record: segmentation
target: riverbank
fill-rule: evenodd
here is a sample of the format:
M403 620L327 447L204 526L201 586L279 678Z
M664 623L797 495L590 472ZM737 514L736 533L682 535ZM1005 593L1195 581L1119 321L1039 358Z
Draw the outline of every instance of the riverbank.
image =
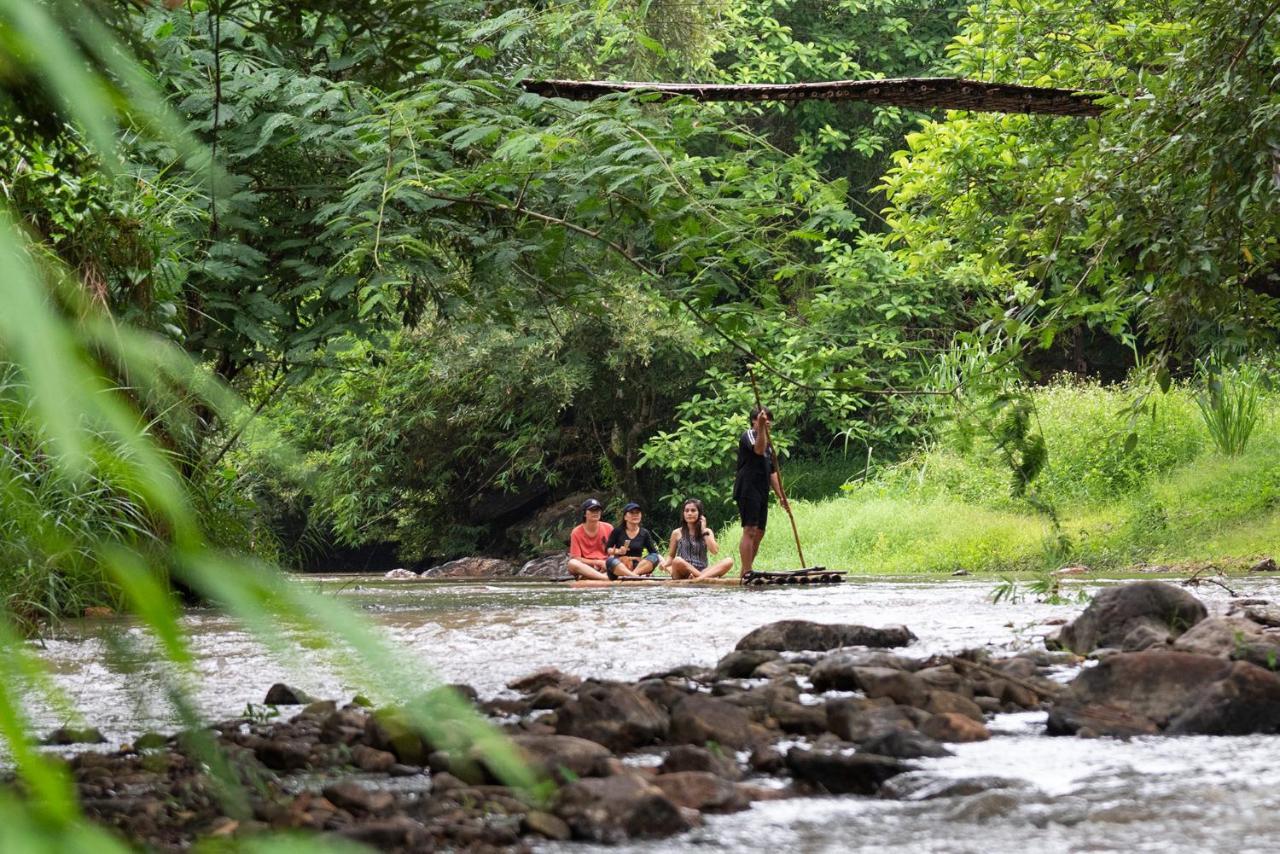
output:
M1260 596L1203 602L1171 584L1145 582L1109 587L1069 620L1044 616L1026 629L1003 632L1014 644L968 648L955 637L942 646L885 622L873 627L791 620L767 624L742 636L711 663L685 663L624 680L545 667L519 675L494 692L457 689L515 741L553 786L532 790L507 787L481 753L453 750L409 733L392 710L372 711L364 700L288 705L306 698L277 685L270 694L280 717L260 711L224 721L212 729L241 780L253 781L240 812L228 809L184 736L135 738L119 752L83 754L67 762L90 816L150 845L185 845L202 836L245 837L271 829L307 830L360 840L384 850L417 850L433 844L476 850L519 850L551 840L617 842L669 837L664 846L752 850L764 840L881 851L909 818L913 844L963 850L1015 837L1046 851L1075 850L1105 840L1116 847L1192 840L1207 850L1224 850L1213 842L1280 838L1280 826L1265 796L1280 780L1274 768L1248 760L1251 752L1272 756L1280 679L1252 660L1268 661L1277 649L1276 608ZM1133 741L1054 739L1048 733L1148 735ZM1180 738L1171 753L1163 733L1264 733L1233 738ZM1225 817L1212 806L1221 785L1228 785L1233 813ZM1082 653L1101 662L1082 671Z

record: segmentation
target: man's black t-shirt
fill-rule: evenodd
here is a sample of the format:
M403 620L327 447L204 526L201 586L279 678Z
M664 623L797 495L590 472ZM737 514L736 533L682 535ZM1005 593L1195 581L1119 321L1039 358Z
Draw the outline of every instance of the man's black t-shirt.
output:
M647 528L641 527L636 536L628 538L625 525L620 525L614 528L606 544L608 548L628 547L627 556L641 558L649 554L657 552L656 542L652 534Z
M740 438L737 456L737 470L733 494L734 500L740 500L747 496L756 497L767 496L770 488L770 477L774 469L772 449L768 444L763 455L755 454L755 429L744 431Z

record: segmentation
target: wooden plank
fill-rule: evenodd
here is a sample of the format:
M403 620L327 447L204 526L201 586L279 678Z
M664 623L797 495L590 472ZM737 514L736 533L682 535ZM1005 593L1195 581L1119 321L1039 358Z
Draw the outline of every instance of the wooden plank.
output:
M756 101L849 100L924 109L938 108L1005 113L1032 113L1082 117L1099 116L1104 109L1097 101L1103 95L1075 90L976 81L967 79L935 77L807 82L787 84L721 84L618 81L526 80L519 83L525 90L548 97L589 100L613 93L639 91L657 93L664 97L687 97L697 101Z

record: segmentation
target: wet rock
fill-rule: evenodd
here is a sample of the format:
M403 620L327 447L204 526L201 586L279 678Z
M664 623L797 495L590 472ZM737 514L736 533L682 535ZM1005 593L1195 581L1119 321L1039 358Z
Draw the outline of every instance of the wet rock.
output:
M886 782L880 790L880 797L900 800L921 801L958 797L966 797L990 791L1005 790L1013 791L1031 789L1030 784L1022 780L990 776L955 779L935 777L932 773L922 771L899 775Z
M1273 557L1266 557L1250 567L1249 572L1253 573L1274 572L1278 571L1277 563Z
M571 838L572 832L567 823L553 814L535 810L524 815L522 821L523 832L535 834L550 839L560 841L566 841Z
M392 580L407 580L420 578L417 572L404 568L395 568L385 573L383 577Z
M1133 627L1124 637L1121 643L1120 649L1125 652L1137 652L1168 645L1173 638L1166 629L1147 623L1142 623Z
M480 579L510 577L516 575L520 568L508 561L495 558L481 557L464 557L428 568L421 573L422 578L476 578Z
M956 713L969 718L979 723L985 723L985 716L981 708L971 700L950 691L935 690L928 693L925 703L920 707L931 713L936 714Z
M563 551L558 553L533 559L523 564L515 575L522 577L538 577L563 578L570 575L567 567L568 555Z
M396 756L390 752L376 749L362 744L353 746L351 757L352 764L366 772L373 773L387 773L396 763Z
M557 709L574 699L570 693L558 687L552 686L546 686L535 693L530 701L530 707L535 710L546 710Z
M606 773L606 761L613 758L613 754L605 747L593 741L566 735L551 735L543 736L523 735L511 739L528 759L529 763L535 770L548 777L564 781L576 778L596 776Z
M922 708L930 692L924 681L914 674L886 668L872 667L854 668L853 674L861 690L871 699L886 697L898 704Z
M681 771L658 775L651 780L652 784L662 790L671 801L679 806L703 812L725 813L739 811L748 807L747 800L741 795L733 783L716 774L702 771Z
M764 744L756 747L751 753L748 762L752 770L764 774L772 774L781 771L785 766L785 757L778 749L771 745Z
M751 674L752 679L767 679L771 680L788 678L793 676L797 673L807 673L809 669L806 665L791 663L780 659L761 663Z
M1141 581L1108 588L1100 592L1080 616L1061 630L1059 640L1064 648L1083 654L1102 646L1122 645L1128 635L1140 626L1145 626L1158 636L1176 637L1206 617L1207 610L1196 598L1180 588L1158 581Z
M685 697L673 707L670 720L670 740L674 743L692 744L701 746L711 742L724 746L738 748L747 746L753 739L750 716L740 708L725 701L699 694L692 694Z
M408 851L431 850L429 832L423 824L405 816L396 816L349 827L337 831L338 835L344 838L382 850L404 850Z
M953 753L936 740L916 731L895 730L870 739L861 743L859 749L869 753L903 759L920 758L924 757L935 758L953 755Z
M305 705L315 701L312 697L300 689L294 688L283 683L275 683L269 689L263 702L267 705Z
M963 743L988 740L991 736L985 725L964 715L952 712L931 715L919 728L922 733L940 742Z
M972 684L965 678L956 672L954 668L948 665L925 668L914 673L929 689L948 691L972 699L974 693Z
M339 808L358 813L377 813L389 811L395 804L395 798L393 794L385 790L367 787L353 781L342 781L326 786L323 790L324 797Z
M1280 606L1263 603L1246 606L1243 611L1243 617L1255 623L1267 627L1280 627Z
M894 758L846 751L810 750L793 748L786 754L786 765L797 779L834 794L875 794L885 781L898 774L911 770L913 766Z
M106 738L97 727L61 727L52 731L42 739L42 743L48 745L60 745L106 743Z
M543 667L507 683L507 687L516 691L533 694L547 687L555 687L569 692L583 683L581 678L567 674L554 667Z
M795 702L777 701L770 708L770 713L780 729L787 733L809 735L819 734L827 731L827 714L824 706L806 706Z
M1080 674L1069 686L1069 690L1050 707L1048 726L1049 734L1068 734L1084 730L1084 734L1117 735L1161 731L1171 733L1240 734L1254 732L1276 732L1280 727L1280 676L1243 661L1232 662L1218 657L1177 652L1117 654Z
M556 729L558 734L574 736L596 742L616 752L624 752L659 741L666 736L670 723L668 714L634 688L620 683L585 683L580 687L576 699L558 709Z
M679 807L668 798L662 790L636 774L624 774L610 777L579 780L559 790L553 805L553 813L566 822L575 838L606 843L617 843L629 838L662 838L686 831L693 825Z
M773 623L758 628L741 639L736 646L736 650L777 650L781 651L828 650L846 646L861 646L887 648L906 646L917 638L904 626L893 626L877 628L848 624L822 624L801 620L787 620Z
M652 702L668 711L677 703L690 693L689 689L683 685L667 679L647 679L637 684L637 690Z
M310 763L310 745L302 741L279 739L265 741L255 749L255 754L261 763L272 770L285 771L299 770L308 767Z
M751 677L759 666L765 663L780 659L780 653L772 649L743 649L730 652L720 659L715 668L715 674L718 679L724 679L728 678L737 679Z
M895 704L887 698L876 700L861 698L839 698L827 702L825 707L829 731L845 741L861 743L876 737L900 730L910 731L916 729L916 722L911 710Z
M822 692L830 690L862 690L854 670L869 667L902 671L916 670L916 662L909 659L880 651L867 650L863 651L847 651L843 650L826 656L815 665L808 676L816 691Z
M708 772L732 781L740 778L741 774L736 764L729 758L718 752L713 752L702 747L691 745L677 745L667 754L659 768L659 774L669 774L689 771Z
M1210 617L1198 623L1175 641L1172 648L1182 652L1230 658L1248 644L1266 642L1266 637L1257 623L1241 617Z

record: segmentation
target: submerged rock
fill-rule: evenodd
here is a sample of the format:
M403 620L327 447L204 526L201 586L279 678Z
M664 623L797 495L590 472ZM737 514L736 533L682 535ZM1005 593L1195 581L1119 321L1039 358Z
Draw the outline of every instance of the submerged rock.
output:
M1158 581L1139 581L1102 590L1079 617L1061 630L1057 640L1064 648L1082 655L1103 646L1123 647L1132 633L1131 645L1150 644L1165 638L1175 638L1205 618L1207 614L1205 607L1198 599L1180 588Z
M917 638L904 626L893 626L877 628L851 624L822 624L801 620L785 620L763 626L751 632L740 640L736 646L736 650L776 650L781 651L828 650L846 646L860 646L886 648L906 646Z
M107 739L97 727L61 727L52 731L42 739L42 743L48 745L60 745L106 743Z

